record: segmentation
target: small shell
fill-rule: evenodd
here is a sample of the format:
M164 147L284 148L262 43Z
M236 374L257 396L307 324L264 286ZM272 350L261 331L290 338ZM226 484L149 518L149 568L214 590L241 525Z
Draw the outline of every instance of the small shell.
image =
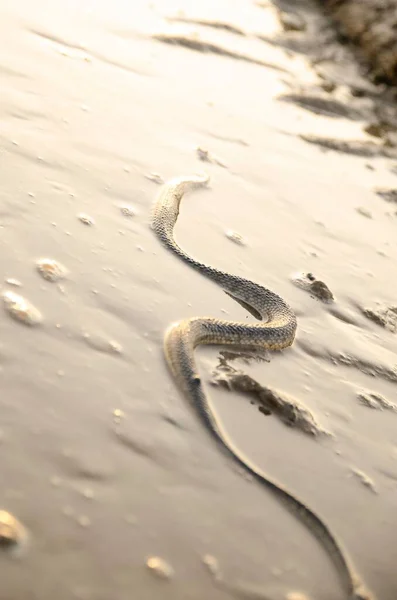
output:
M39 310L33 306L30 302L21 296L11 291L5 291L2 296L5 308L13 318L27 325L32 326L36 325L42 322L43 318Z

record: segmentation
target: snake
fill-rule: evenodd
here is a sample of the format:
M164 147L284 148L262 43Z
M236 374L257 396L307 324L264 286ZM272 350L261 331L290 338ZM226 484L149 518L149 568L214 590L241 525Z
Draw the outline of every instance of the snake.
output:
M196 346L205 344L224 345L264 350L282 350L292 345L297 329L297 319L292 309L279 295L257 283L218 269L197 260L185 252L174 239L174 228L179 215L181 201L186 192L209 185L209 177L206 173L172 178L163 185L153 206L151 224L153 231L163 245L190 266L216 284L257 318L258 322L251 324L221 320L209 317L191 317L172 324L165 331L163 345L166 362L178 388L189 401L203 424L224 453L264 486L294 515L299 518L323 547L336 568L349 600L376 600L355 569L341 544L329 527L316 513L283 486L262 472L236 447L212 409L197 368L194 353Z

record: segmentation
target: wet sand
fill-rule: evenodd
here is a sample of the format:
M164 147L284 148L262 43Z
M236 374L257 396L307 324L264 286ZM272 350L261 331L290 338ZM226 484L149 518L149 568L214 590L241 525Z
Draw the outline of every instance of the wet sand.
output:
M228 364L304 406L329 436L311 436L288 426L274 414L264 416L246 396L209 383L224 357L221 348L199 348L196 354L214 406L236 444L254 462L315 510L344 544L362 576L379 600L394 600L397 593L395 535L397 463L396 414L386 406L396 402L396 336L390 323L397 296L395 276L397 209L393 198L376 192L397 188L395 150L363 129L376 115L377 93L342 47L335 46L332 31L310 3L300 4L305 30L285 31L271 3L209 2L184 10L182 2L125 3L21 2L0 9L0 29L3 41L0 143L2 170L0 215L2 292L22 296L40 312L43 321L30 324L18 322L5 301L0 322L1 416L0 427L1 471L0 508L18 518L28 534L18 555L4 549L0 556L0 600L49 599L244 599L285 600L295 589L316 600L346 599L334 566L309 530L223 456L171 380L162 355L163 332L172 321L198 314L251 322L254 318L221 291L164 249L150 229L150 211L163 179L205 170L211 177L210 187L185 198L175 233L180 245L199 260L262 283L285 297L299 316L295 345L260 362L243 354L226 358ZM311 273L330 288L335 300L327 303L293 283L295 272ZM59 262L66 271L54 281L43 278L36 261L46 258ZM330 52L314 65L311 53L319 38Z

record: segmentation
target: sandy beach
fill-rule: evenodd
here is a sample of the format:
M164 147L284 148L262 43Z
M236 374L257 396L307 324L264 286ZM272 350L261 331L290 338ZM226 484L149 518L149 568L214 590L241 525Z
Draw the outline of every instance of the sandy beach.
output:
M340 44L329 20L310 2L296 3L292 16L266 1L206 0L196 5L178 0L96 2L20 0L0 7L0 30L3 41L0 146L2 179L0 206L1 317L0 322L0 439L1 467L0 508L18 519L25 531L20 543L0 547L0 600L307 600L348 600L336 567L309 529L264 489L223 456L170 376L163 355L163 335L170 323L195 315L254 322L254 318L220 289L163 247L151 229L151 210L163 183L174 177L205 172L211 177L209 187L184 198L175 232L179 245L198 260L270 287L291 305L299 322L293 347L261 358L235 348L199 347L196 354L211 403L236 445L247 457L321 516L338 539L377 600L395 600L397 447L397 277L397 153L387 134L367 127L378 122L379 106L388 109L374 84L363 75L349 48ZM254 399L210 382L235 368L308 410L319 430L309 433L287 425L275 414L264 414ZM332 292L333 300L324 301L314 289L296 286L296 273L310 274Z

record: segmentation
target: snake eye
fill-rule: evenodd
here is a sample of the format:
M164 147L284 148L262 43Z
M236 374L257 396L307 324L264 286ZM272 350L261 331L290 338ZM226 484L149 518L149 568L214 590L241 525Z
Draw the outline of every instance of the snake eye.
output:
M201 383L201 378L197 375L196 375L192 377L192 382L195 387L198 387Z

